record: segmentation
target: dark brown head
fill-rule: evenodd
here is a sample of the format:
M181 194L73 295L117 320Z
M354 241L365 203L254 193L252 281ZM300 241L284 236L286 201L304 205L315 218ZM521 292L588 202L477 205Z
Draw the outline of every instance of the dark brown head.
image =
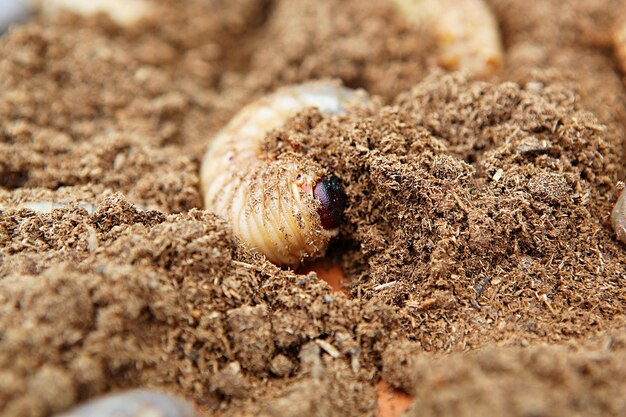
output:
M332 176L328 177L324 176L315 184L313 191L313 196L320 203L317 211L320 217L322 226L328 230L335 229L340 226L343 218L343 214L346 204L346 196L341 186L337 177Z

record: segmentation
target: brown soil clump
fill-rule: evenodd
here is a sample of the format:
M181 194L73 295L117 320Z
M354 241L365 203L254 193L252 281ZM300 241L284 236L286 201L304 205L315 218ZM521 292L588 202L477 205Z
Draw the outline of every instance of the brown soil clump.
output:
M47 216L26 210L4 212L1 223L3 251L11 261L0 282L3 333L0 358L4 381L11 381L0 393L3 415L47 415L105 390L136 386L161 387L195 399L207 409L217 410L232 402L249 400L266 391L264 382L273 375L288 377L296 372L306 395L310 383L322 391L355 390L354 403L373 408L373 388L363 385L371 377L372 355L380 356L389 336L382 330L393 327L393 317L382 303L361 304L333 293L327 284L312 275L298 275L277 268L243 249L213 215L198 211L167 217L158 212L141 212L116 195L104 200L91 217L81 209L59 210ZM62 381L55 392L42 397L41 392L50 378ZM321 349L350 359L351 368L322 355ZM269 409L283 410L290 407L288 398L266 404ZM339 415L353 406L352 402L327 405ZM287 392L290 397L296 384L292 380ZM315 397L309 407L315 409Z
M581 415L590 416L623 415L626 411L626 368L623 358L626 345L623 333L614 333L592 341L568 346L552 345L538 345L525 348L493 347L467 354L437 355L424 354L415 356L415 346L408 344L394 346L390 354L384 358L384 377L415 394L415 401L406 416L439 416L444 415L467 416L530 416L562 416Z
M357 113L343 119L321 119L314 111L292 122L291 128L276 133L277 146L308 150L309 156L332 168L344 183L349 202L343 236L349 237L347 244L357 249L344 253L344 266L352 280L351 295L357 299L382 299L402 310L403 335L418 340L425 350L463 350L498 341L561 340L622 325L624 304L623 269L626 255L608 227L612 186L616 182L619 153L606 140L606 129L593 115L577 109L575 97L567 90L557 86L523 89L511 82L498 85L467 81L458 76L433 75L408 93L398 97L396 105L375 109L370 116ZM572 253L590 254L581 258Z
M410 27L388 4L365 5L358 1L167 1L155 3L155 15L131 27L121 29L104 16L81 18L67 13L51 20L39 18L0 37L0 177L0 416L47 417L102 393L134 387L158 388L194 400L202 415L327 416L373 416L376 412L376 385L380 378L416 397L409 415L619 415L625 413L624 307L626 303L626 252L611 230L609 215L623 171L626 113L624 88L610 49L612 31L624 12L618 1L581 0L566 8L558 1L518 2L491 0L506 42L505 67L490 80L479 81L435 69L434 39L427 29ZM266 136L265 148L269 158L308 157L340 178L348 200L345 221L329 254L347 272L346 292L336 292L314 273L300 274L276 267L238 241L224 222L202 209L197 167L209 139L246 103L280 85L331 76L376 95L372 104L333 118L308 109ZM48 213L33 212L23 204L50 201L65 207Z

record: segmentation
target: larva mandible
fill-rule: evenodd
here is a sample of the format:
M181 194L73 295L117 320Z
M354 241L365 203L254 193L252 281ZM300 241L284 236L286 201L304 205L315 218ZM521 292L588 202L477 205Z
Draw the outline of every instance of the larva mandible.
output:
M286 120L308 107L317 107L321 113L328 115L344 114L348 106L366 103L365 94L329 82L313 81L293 86L284 87L244 107L216 136L209 145L201 165L200 180L206 209L211 210L231 224L234 233L244 242L264 255L271 261L280 265L298 265L304 258L319 256L324 253L329 241L337 232L344 204L343 193L337 179L331 176L314 162L301 157L290 157L285 160L271 160L262 152L262 142L267 132L284 124Z
M489 6L482 0L392 0L398 9L409 21L419 25L428 25L433 28L439 49L439 57L440 65L450 70L463 70L473 75L487 75L499 69L502 63L503 57L502 43L498 24Z

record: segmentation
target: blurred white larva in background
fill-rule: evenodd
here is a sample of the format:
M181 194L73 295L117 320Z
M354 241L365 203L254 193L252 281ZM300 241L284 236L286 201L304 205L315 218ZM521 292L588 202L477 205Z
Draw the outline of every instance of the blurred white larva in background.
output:
M391 0L409 22L430 27L434 32L439 49L439 64L448 70L463 70L472 75L484 76L498 70L502 64L503 56L501 37L497 21L490 8L483 0Z

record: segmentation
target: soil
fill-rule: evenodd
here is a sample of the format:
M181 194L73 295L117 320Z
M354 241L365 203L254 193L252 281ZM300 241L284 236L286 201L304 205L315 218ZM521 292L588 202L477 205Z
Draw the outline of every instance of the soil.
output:
M117 26L105 16L81 17L69 14L35 19L0 37L0 275L0 416L47 417L104 393L135 387L158 388L190 399L205 416L376 416L379 380L414 397L406 416L483 415L626 415L626 248L616 240L609 217L623 178L626 114L623 76L612 50L612 33L623 21L626 9L619 0L535 1L490 0L505 42L505 66L489 79L478 80L436 68L435 42L428 28L412 28L385 2L257 0L237 1L170 0L154 3L154 15L130 27ZM374 96L373 104L331 119L309 109L267 135L264 147L271 157L297 152L329 168L342 182L349 202L340 232L320 270L343 270L346 278L332 287L307 266L299 271L278 268L240 243L224 222L202 208L198 185L199 164L209 139L245 104L277 87L314 78L337 78ZM95 203L93 213L78 204L46 214L18 207L22 202L45 201Z

